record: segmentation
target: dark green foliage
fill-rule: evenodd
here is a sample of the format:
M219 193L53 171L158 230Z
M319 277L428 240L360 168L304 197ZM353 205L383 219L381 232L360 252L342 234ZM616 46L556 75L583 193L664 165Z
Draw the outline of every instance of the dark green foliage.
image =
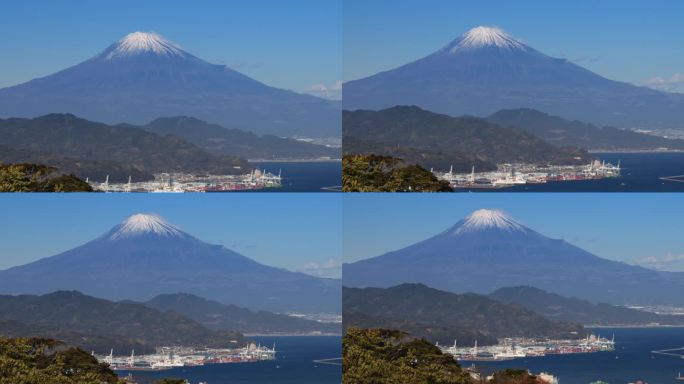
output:
M456 338L461 345L474 343L476 339L480 345L496 344L498 338L515 337L581 338L587 334L583 327L577 324L552 321L534 312L515 304L505 304L477 294L455 294L430 288L421 284L403 284L392 288L343 288L343 319L345 328L351 327L399 329L412 335L445 344L451 344Z
M336 158L341 157L341 149L328 147L291 139L283 138L272 135L259 136L253 133L237 129L230 129L190 117L171 117L157 119L142 127L146 130L161 135L172 135L194 144L214 154L238 156L253 159L301 159L327 157Z
M654 149L659 148L684 149L684 140L666 138L610 127L600 127L578 121L567 120L532 109L512 109L497 112L488 117L487 120L500 125L516 127L532 134L552 144L559 146L573 146L586 149L606 149L610 150L629 149Z
M163 378L165 379L156 380L152 383L155 384L185 384L188 382L184 379L168 378Z
M41 165L31 164L14 164L4 165L0 164L0 192L91 192L92 188L87 183L73 175L68 175L60 174L55 168Z
M527 370L519 369L506 369L506 370L494 373L493 378L487 383L494 384L542 384L546 382L531 374Z
M652 323L671 325L684 325L684 316L670 315L664 315L603 303L595 304L585 300L565 297L536 288L523 286L524 287L508 287L499 289L489 295L490 298L503 302L515 303L543 315L548 318L553 320L577 322L581 324L604 325L644 325Z
M194 145L173 136L160 136L137 127L120 125L114 126L88 121L69 114L51 114L42 117L31 119L12 118L4 120L0 119L0 145L13 149L21 158L13 161L36 162L36 158L46 160L54 159L56 163L45 161L47 165L60 166L63 171L68 170L76 173L79 177L104 180L106 175L110 173L110 181L126 181L129 175L121 174L129 168L134 181L138 179L150 179L152 173L180 171L200 173L227 174L245 173L249 168L249 163L238 157L214 155ZM86 167L75 163L87 163Z
M529 133L515 128L506 128L475 117L454 117L433 113L414 106L399 106L379 111L343 111L343 130L344 154L377 154L401 158L408 162L419 164L427 168L436 167L444 170L454 165L454 171L469 172L474 165L478 171L495 170L498 163L578 164L588 162L592 157L584 151L574 148L562 148L556 147Z
M448 192L453 190L447 182L439 180L430 172L417 165L406 165L401 160L386 156L366 155L344 155L343 160L343 192Z
M340 334L342 327L338 324L323 323L265 311L256 312L233 305L226 305L189 294L180 293L160 295L143 304L149 307L164 311L173 311L196 321L210 329L219 330L237 330L241 332L262 334L283 333L289 334L318 332Z
M99 363L96 359L83 350L67 346L60 342L48 339L32 338L24 338L8 339L0 337L0 384L109 384L120 383L115 373L109 369L107 365Z
M241 333L230 331L212 331L194 321L173 312L164 312L133 302L113 302L84 295L74 291L61 291L41 296L26 295L10 296L0 296L0 334L16 337L35 336L58 338L70 344L103 354L109 353L110 348L115 348L115 352L128 354L132 348L138 353L154 352L155 347L167 345L234 347L243 345L247 342Z
M349 328L343 338L343 384L350 384L420 384L424 383L457 384L471 383L468 373L464 371L454 359L449 356L443 355L440 350L433 345L423 340L409 338L406 334L398 331L379 329L365 329Z

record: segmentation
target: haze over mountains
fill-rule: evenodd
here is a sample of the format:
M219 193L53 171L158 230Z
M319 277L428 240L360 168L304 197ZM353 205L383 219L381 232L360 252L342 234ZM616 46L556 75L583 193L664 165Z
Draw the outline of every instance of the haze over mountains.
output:
M253 311L233 305L228 305L189 294L179 293L160 295L144 303L146 306L164 311L172 311L194 320L210 329L217 330L228 330L235 329L245 333L260 334L285 334L326 333L339 334L341 330L341 324L319 322L266 311Z
M237 128L262 134L266 133L284 137L299 136L318 137L339 137L341 133L339 103L268 86L225 66L211 64L196 57L154 33L134 31L89 60L50 75L0 90L0 117L36 117L52 113L71 113L88 119L111 124L124 123L141 125L160 117L175 116L189 116L232 128Z
M216 155L231 155L251 159L294 159L327 157L332 158L339 158L341 154L341 149L270 135L259 136L253 133L237 129L229 129L216 124L212 124L190 117L175 117L159 118L141 127L143 129L161 135L170 135L180 138Z
M588 301L571 297L565 297L536 288L528 286L501 288L486 296L492 299L506 303L515 303L553 320L574 322L586 325L606 325L610 326L619 325L684 325L684 316L672 315L663 315L630 308L602 303L592 303Z
M531 109L512 109L499 111L487 117L487 121L506 127L514 127L534 135L555 146L571 146L591 150L614 150L671 149L684 150L684 140L678 139L672 139L611 127L599 127L579 121L572 121Z
M329 312L340 313L340 280L326 279L264 265L219 245L208 244L184 232L155 215L135 214L93 241L51 257L47 257L34 262L0 271L0 293L13 294L42 294L60 290L77 290L86 294L112 300L146 301L160 294L184 292L226 304L232 304L256 310L268 310L278 312L292 311L314 313Z
M566 60L547 56L497 28L480 26L472 29L433 54L402 66L361 79L347 82L343 87L343 105L346 110L363 109L379 110L397 105L415 105L428 110L453 116L466 115L486 116L503 109L531 108L568 119L578 120L601 126L607 125L622 128L646 127L653 128L684 128L684 95L664 92L607 79Z
M476 211L447 230L428 239L398 250L388 252L379 256L343 265L343 285L353 287L388 287L404 283L421 283L437 289L458 293L469 292L487 294L499 288L517 286L531 286L562 295L588 300L595 303L602 302L613 304L657 304L684 305L684 299L680 293L684 287L684 273L655 271L601 258L562 240L549 238L521 224L500 211L483 209Z

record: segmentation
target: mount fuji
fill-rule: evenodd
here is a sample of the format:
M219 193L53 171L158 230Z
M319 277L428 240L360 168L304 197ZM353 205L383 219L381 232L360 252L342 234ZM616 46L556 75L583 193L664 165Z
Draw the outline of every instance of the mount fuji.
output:
M684 297L680 294L684 288L684 273L655 271L601 258L562 240L551 239L525 226L498 210L480 209L440 234L410 246L375 257L343 265L343 285L351 287L389 287L405 283L421 283L437 289L458 293L469 292L486 294L503 287L520 286L531 286L561 295L614 304L684 304Z
M347 82L343 86L343 104L345 109L382 109L398 105L416 105L434 112L455 116L466 114L486 116L503 109L531 108L569 119L575 119L595 124L621 127L684 128L684 94L668 93L607 79L567 60L547 56L495 27L480 26L472 29L433 54L402 66L361 79Z
M284 137L298 135L314 137L341 137L339 106L330 101L268 86L225 66L211 64L196 57L154 33L134 31L89 60L53 74L0 90L0 116L13 117L35 117L53 113L71 113L88 119L111 124L117 123L144 124L161 117L185 115L233 128L239 128L261 134L272 134Z
M160 294L187 293L227 304L232 304L256 310L319 312L339 312L341 292L340 280L319 278L264 265L224 247L203 242L157 216L148 214L135 214L97 239L63 253L27 264L0 271L0 292L7 294L43 294L61 290L77 290L86 294L111 300L125 300L146 301Z

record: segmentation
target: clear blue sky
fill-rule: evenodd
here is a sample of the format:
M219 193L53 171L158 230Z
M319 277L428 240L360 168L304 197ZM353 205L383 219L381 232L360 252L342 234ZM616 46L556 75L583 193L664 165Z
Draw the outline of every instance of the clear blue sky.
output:
M360 78L410 62L434 52L473 27L480 25L496 25L535 48L551 56L563 57L611 79L637 83L656 76L669 80L677 74L681 76L680 82L684 84L684 2L672 0L634 1L607 0L603 1L587 0L562 1L518 0L455 1L449 0L345 0L343 6L344 81Z
M0 269L23 264L76 247L103 234L133 213L157 213L183 230L204 241L225 246L262 263L294 270L305 270L310 273L339 274L339 262L341 258L341 195L318 193L236 193L232 194L14 194L0 194Z
M346 194L343 198L344 211L343 220L343 260L349 262L375 256L404 247L442 232L475 210L483 208L501 209L523 224L551 238L563 239L601 257L633 264L638 260L649 258L648 266L660 269L684 271L684 241L682 221L684 214L684 194L611 194L607 193L575 194L550 193L544 194L527 193L519 194L514 193L460 194Z
M317 84L330 85L341 79L341 0L193 0L97 0L23 0L0 2L0 88L50 74L90 58L127 34L136 31L155 31L195 55L212 63L229 65L249 76L270 85L302 92Z

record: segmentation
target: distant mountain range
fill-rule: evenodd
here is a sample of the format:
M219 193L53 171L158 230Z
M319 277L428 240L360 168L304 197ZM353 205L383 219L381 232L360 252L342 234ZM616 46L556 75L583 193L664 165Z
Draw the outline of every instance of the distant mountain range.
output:
M23 119L15 118L0 120L0 144L11 148L22 155L18 156L20 162L33 162L48 161L47 165L66 164L66 169L83 178L104 178L103 172L111 170L116 173L110 176L113 182L115 175L127 178L123 173L129 169L131 177L151 178L151 173L178 171L224 174L245 173L250 167L245 160L232 156L216 156L174 136L160 136L137 128L124 126L113 126L93 122L68 114L52 114L33 119ZM76 163L87 163L87 166L69 165L69 159L77 159Z
M244 158L258 158L267 159L339 157L340 149L272 136L260 136L235 129L230 130L195 119L184 117L158 119L142 127L127 125L108 125L82 119L70 114L52 114L32 119L11 118L0 121L0 146L10 149L0 152L0 163L30 162L49 165L81 177L102 180L109 174L111 181L127 181L129 176L135 181L153 179L152 173L179 171L199 173L220 174L247 173L251 167Z
M146 130L161 135L170 135L180 138L216 155L229 155L252 159L295 159L328 157L333 158L341 158L341 149L270 135L259 136L253 133L237 129L228 129L216 124L211 124L204 121L189 117L171 117L157 119L141 127Z
M658 148L684 150L684 140L667 138L611 127L599 127L576 120L572 121L531 109L512 109L499 111L489 116L486 120L502 126L518 128L536 136L555 146L571 146L591 150L624 150L656 149Z
M504 287L519 286L531 286L562 295L584 299L595 303L602 302L613 304L657 304L684 305L684 298L680 293L684 288L684 273L656 271L598 257L563 240L551 239L524 226L500 211L482 208L439 234L410 246L374 257L343 265L343 285L353 287L389 287L404 283L422 283L438 289L457 293L470 292L485 294Z
M84 295L74 291L61 291L39 296L22 295L16 296L0 296L0 334L11 337L43 337L59 339L72 345L104 354L113 348L120 354L128 354L133 347L137 353L145 353L154 352L155 347L176 345L193 346L211 346L220 347L245 345L246 340L240 333L233 331L212 331L196 322L173 312L165 312L150 308L138 303L124 302L113 302Z
M194 295L180 293L178 294L168 294L160 295L144 303L146 306L164 311L172 311L194 320L210 329L217 330L238 330L245 333L256 334L313 334L318 333L341 334L341 324L325 323L264 311L253 311L233 305L227 305L214 301L205 299Z
M502 127L482 119L471 117L452 117L427 111L415 106L397 106L379 111L360 110L343 112L344 154L370 154L385 155L400 158L410 163L417 163L427 168L434 167L446 169L453 165L455 171L470 171L474 165L477 171L495 170L498 163L511 163L516 162L531 163L574 164L589 162L592 157L584 151L574 148L561 148L551 145L531 134L519 129Z
M601 126L607 125L623 128L645 127L654 128L684 128L684 94L668 93L607 79L564 59L549 57L494 27L481 26L472 29L434 53L410 63L362 79L346 82L343 86L343 109L383 109L398 105L416 105L435 112L454 116L465 115L486 116L503 109L531 108L568 119L584 121Z
M0 90L0 117L35 117L53 113L70 113L92 120L113 124L120 123L143 124L160 117L181 115L190 116L226 126L263 134L267 133L279 136L340 137L340 103L268 86L223 65L210 64L192 55L154 33L133 32L95 56L81 63L53 74Z
M129 176L134 180L151 180L154 178L153 174L138 168L130 164L125 164L109 160L102 160L84 159L73 157L68 157L55 154L34 151L26 149L14 149L0 144L0 163L7 165L24 163L37 164L56 168L58 173L78 175L84 179L89 178L92 180L104 180L108 174L111 181L127 181Z
M488 295L489 298L502 302L518 304L526 308L553 320L573 322L588 325L651 325L655 324L664 325L684 325L684 316L664 315L603 303L595 304L585 300L567 297L547 292L537 288L526 286L501 288Z
M341 288L339 280L321 278L264 265L219 245L208 244L182 231L155 215L136 214L93 241L51 257L47 257L34 262L0 271L0 293L13 294L43 294L59 290L77 290L86 294L111 300L147 301L160 294L185 292L226 304L232 304L256 310L268 310L278 312L292 311L313 313L328 312L340 313L340 300Z
M404 284L388 288L343 288L343 319L345 327L397 329L408 333L413 336L444 344L452 344L455 338L462 345L470 345L477 341L479 345L496 344L498 338L510 337L563 338L579 338L588 334L580 325L550 320L530 310L516 304L505 304L477 294L456 294L433 289L421 284Z

